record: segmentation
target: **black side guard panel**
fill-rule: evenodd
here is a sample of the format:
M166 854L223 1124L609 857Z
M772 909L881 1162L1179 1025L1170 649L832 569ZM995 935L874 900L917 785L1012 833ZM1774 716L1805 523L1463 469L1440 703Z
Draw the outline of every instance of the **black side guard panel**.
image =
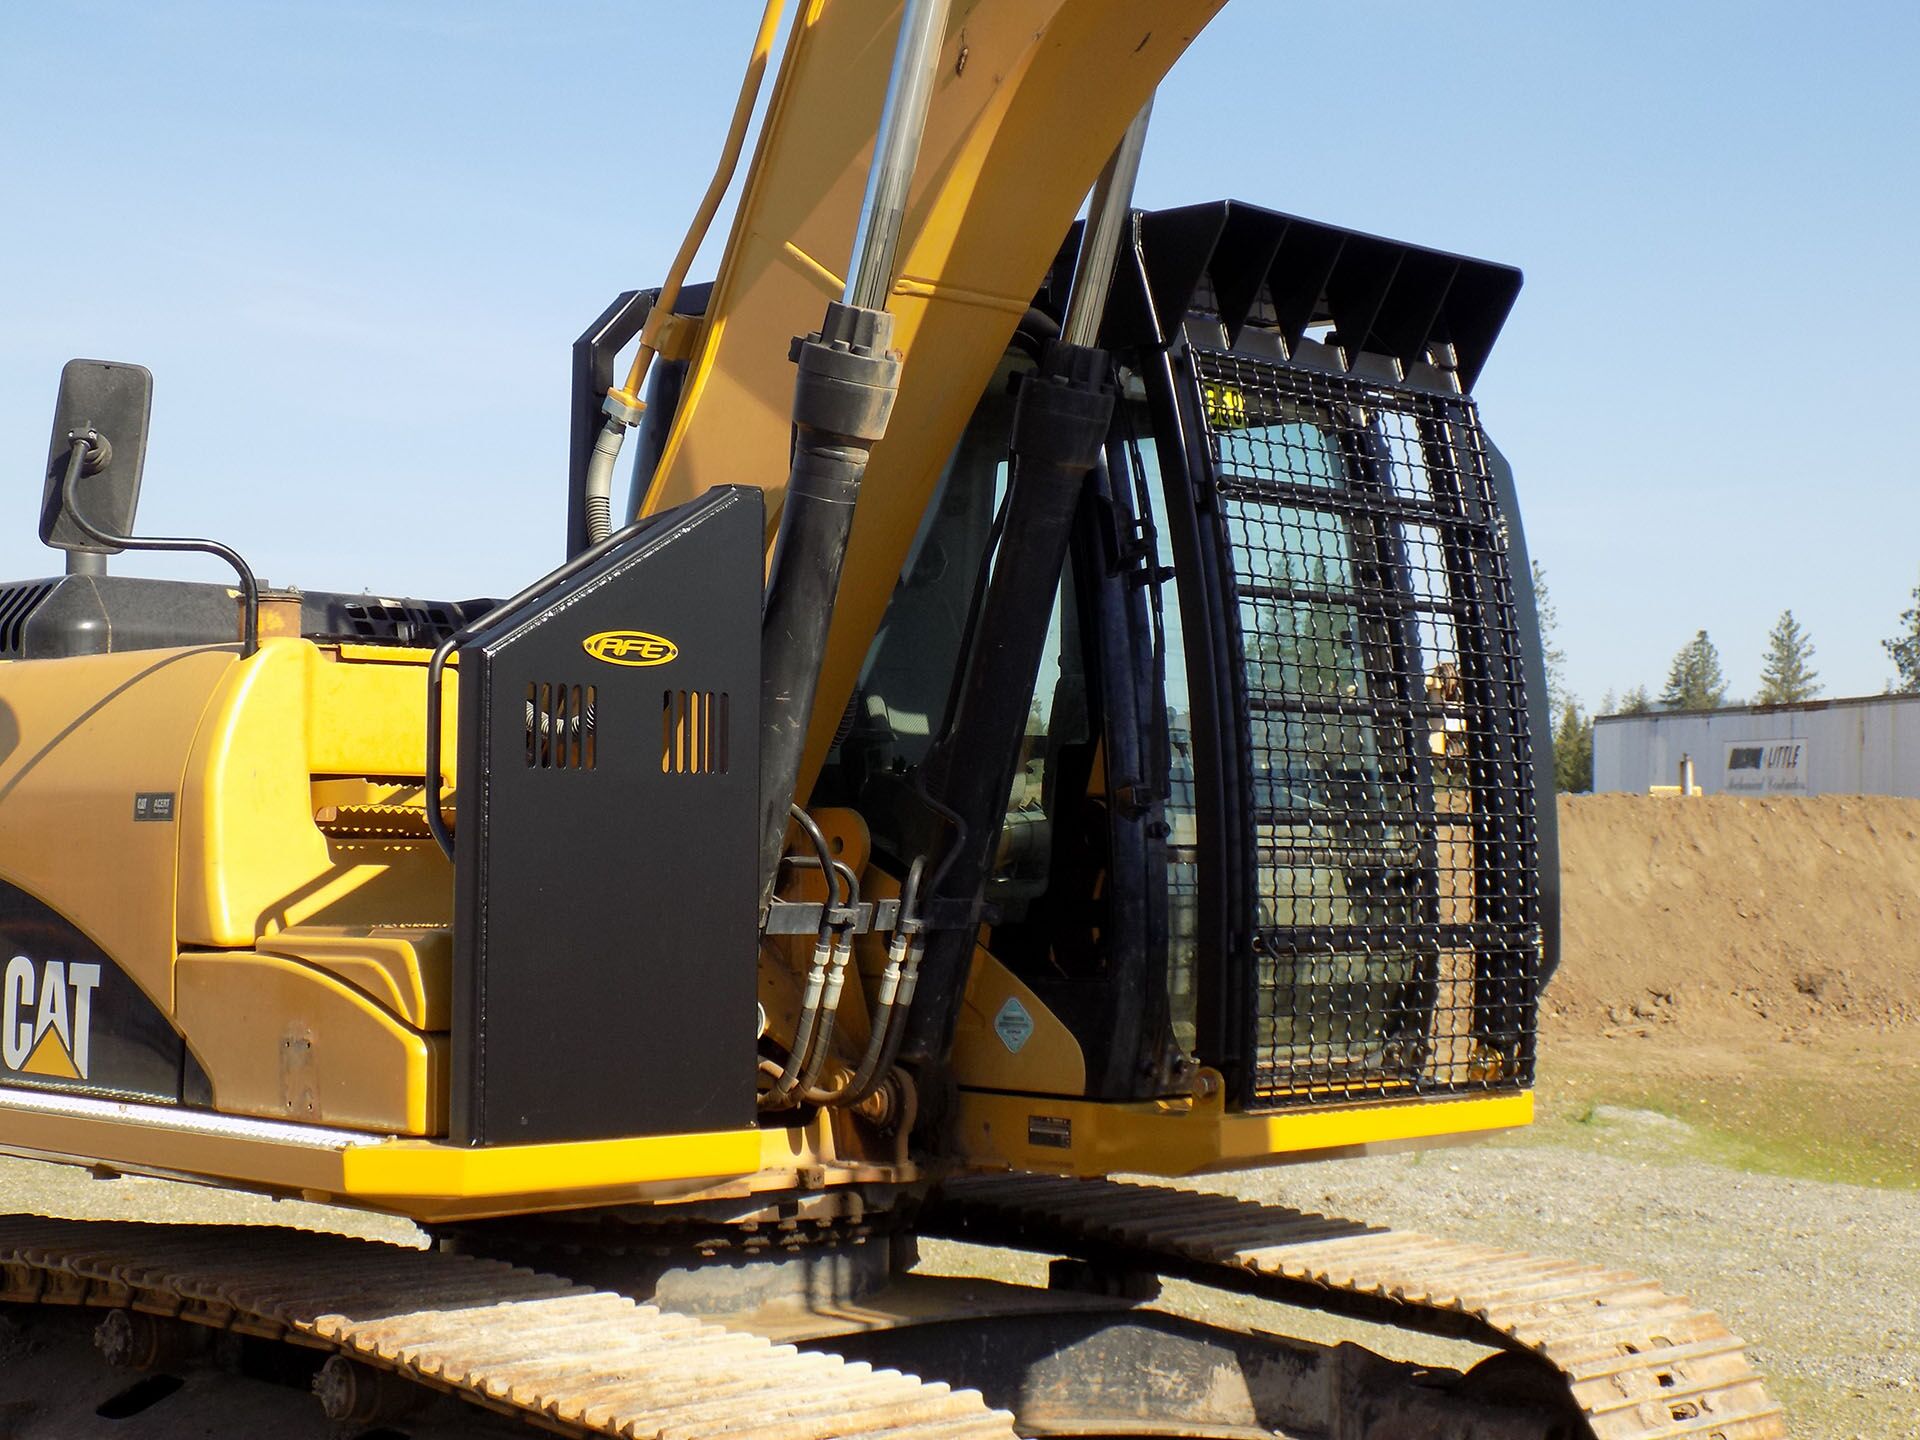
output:
M759 640L764 532L760 491L728 486L667 514L588 570L556 585L461 646L451 1138L474 1145L564 1141L743 1128L755 1121Z

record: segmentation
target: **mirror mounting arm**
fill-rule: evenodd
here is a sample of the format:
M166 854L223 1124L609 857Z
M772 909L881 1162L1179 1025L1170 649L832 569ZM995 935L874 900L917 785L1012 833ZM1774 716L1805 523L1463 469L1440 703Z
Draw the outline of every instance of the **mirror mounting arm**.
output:
M250 566L237 552L217 540L180 537L133 537L102 530L89 521L77 505L77 484L83 473L93 473L105 468L112 454L108 440L91 428L67 435L71 446L62 484L62 506L76 527L97 544L118 549L177 552L193 551L211 554L231 566L237 574L244 608L241 658L251 657L258 649L260 586Z

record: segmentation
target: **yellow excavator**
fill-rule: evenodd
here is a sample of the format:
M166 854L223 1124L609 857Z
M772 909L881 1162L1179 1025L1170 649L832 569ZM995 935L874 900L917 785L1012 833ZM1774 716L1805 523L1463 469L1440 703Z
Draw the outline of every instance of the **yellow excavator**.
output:
M230 544L137 533L152 380L140 366L76 359L60 384L39 528L66 573L0 589L0 1151L409 1217L432 1237L424 1250L278 1227L0 1219L0 1431L19 1440L100 1434L507 1435L964 1440L1020 1434L1450 1440L1783 1436L1781 1414L1720 1322L1633 1275L1139 1181L1467 1140L1529 1123L1538 995L1556 960L1556 855L1538 634L1512 477L1481 425L1471 392L1521 285L1517 270L1228 200L1144 213L1130 203L1154 89L1222 0L804 0L787 28L769 0L714 182L664 285L619 296L575 345L565 560L512 598L455 602L264 587ZM1281 1332L1265 1301L1480 1342L1491 1356L1459 1372ZM687 283L778 47L783 52L716 278ZM203 551L232 568L231 584L118 576L111 555ZM937 1276L914 1254L932 1236L1030 1257L999 1275Z

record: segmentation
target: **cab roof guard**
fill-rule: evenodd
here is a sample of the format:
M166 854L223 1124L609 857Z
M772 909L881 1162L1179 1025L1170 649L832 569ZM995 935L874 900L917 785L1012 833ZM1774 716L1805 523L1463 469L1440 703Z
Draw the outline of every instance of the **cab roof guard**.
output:
M1190 312L1217 315L1232 346L1249 326L1277 336L1292 357L1310 332L1329 325L1352 370L1362 353L1392 358L1405 370L1428 363L1433 346L1451 346L1461 391L1471 391L1516 300L1523 279L1519 269L1345 229L1237 201L1219 201L1167 210L1134 212L1132 238L1136 263L1119 269L1101 342L1110 347L1167 344ZM1040 295L1041 308L1057 315L1076 248L1071 234Z

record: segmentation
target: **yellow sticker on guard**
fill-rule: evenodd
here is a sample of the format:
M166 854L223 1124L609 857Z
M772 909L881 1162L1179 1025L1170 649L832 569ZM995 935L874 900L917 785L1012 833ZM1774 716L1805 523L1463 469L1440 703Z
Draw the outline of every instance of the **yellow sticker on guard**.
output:
M1208 423L1217 430L1246 428L1248 424L1248 405L1244 392L1233 386L1209 384L1202 387L1203 401Z
M590 656L605 663L637 667L649 667L669 663L677 657L678 649L674 643L663 637L644 631L609 631L592 635L583 641L583 647Z

